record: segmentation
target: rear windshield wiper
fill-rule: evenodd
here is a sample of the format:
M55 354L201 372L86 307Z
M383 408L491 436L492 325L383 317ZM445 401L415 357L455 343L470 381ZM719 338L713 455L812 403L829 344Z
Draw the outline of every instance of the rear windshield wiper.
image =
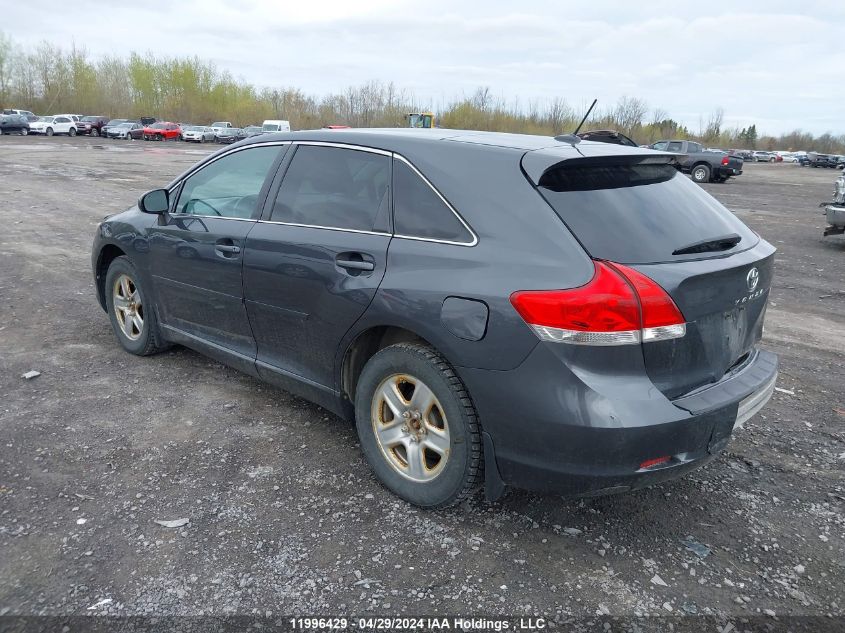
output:
M680 248L673 251L672 255L681 255L728 250L741 241L741 237L736 234L730 234L728 235L699 241Z

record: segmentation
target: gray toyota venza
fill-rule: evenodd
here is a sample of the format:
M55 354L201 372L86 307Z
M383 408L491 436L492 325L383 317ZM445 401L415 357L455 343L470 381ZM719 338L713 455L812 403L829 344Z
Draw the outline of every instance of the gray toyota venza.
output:
M758 348L773 274L774 248L675 168L676 156L640 148L548 137L445 130L360 130L308 131L252 137L209 156L161 189L146 192L135 207L104 220L97 229L91 258L98 297L120 344L130 353L147 356L175 344L186 346L316 403L357 424L362 450L376 477L397 495L421 507L436 508L456 503L482 484L488 499L498 499L508 486L573 495L595 495L634 489L675 477L710 461L771 396L777 375L777 356Z

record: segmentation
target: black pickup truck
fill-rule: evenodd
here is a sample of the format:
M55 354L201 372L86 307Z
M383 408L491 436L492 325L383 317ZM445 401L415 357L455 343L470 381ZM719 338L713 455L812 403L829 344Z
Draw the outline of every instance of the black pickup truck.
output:
M718 152L708 152L697 142L681 140L663 140L652 144L650 148L658 150L681 154L678 160L678 167L682 172L690 174L693 181L698 183L711 182L723 183L733 176L741 175L743 168L743 161L739 156Z

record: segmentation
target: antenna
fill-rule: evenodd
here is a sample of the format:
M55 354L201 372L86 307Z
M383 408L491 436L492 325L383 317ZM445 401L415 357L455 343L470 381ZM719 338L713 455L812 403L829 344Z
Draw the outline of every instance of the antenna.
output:
M597 98L594 100L579 124L573 133L559 135L554 137L556 141L567 142L573 144L579 143L582 140L577 135L583 125L597 103Z

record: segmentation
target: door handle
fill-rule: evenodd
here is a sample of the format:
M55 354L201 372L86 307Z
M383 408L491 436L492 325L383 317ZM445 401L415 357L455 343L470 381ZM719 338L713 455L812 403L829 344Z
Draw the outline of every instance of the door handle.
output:
M219 244L215 247L217 251L234 254L237 254L241 252L241 248L236 245Z
M337 259L336 264L341 267L352 270L367 271L373 271L375 267L374 262L342 259Z

